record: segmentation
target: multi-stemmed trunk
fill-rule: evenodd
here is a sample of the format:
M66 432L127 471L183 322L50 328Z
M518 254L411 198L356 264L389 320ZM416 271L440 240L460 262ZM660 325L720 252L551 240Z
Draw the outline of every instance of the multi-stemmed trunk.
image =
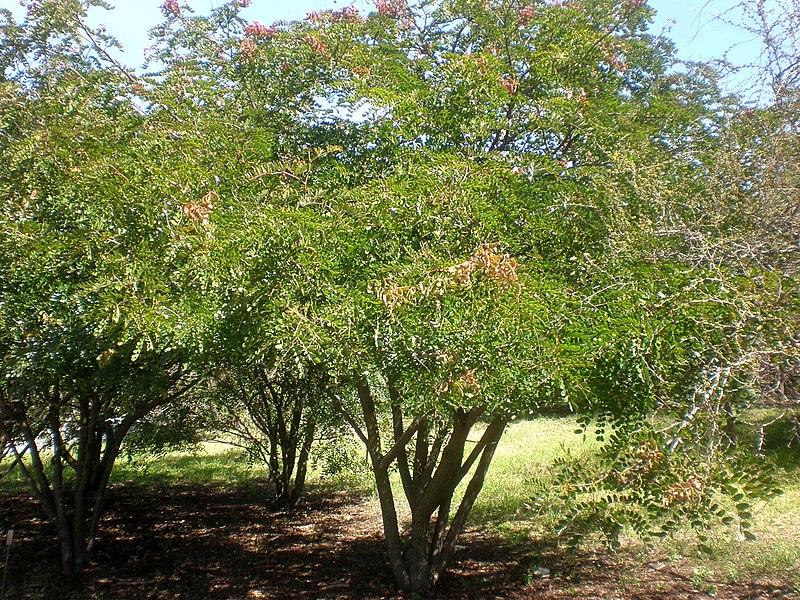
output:
M428 592L434 587L447 566L482 486L497 445L507 424L506 417L496 417L489 421L475 445L467 452L468 435L485 412L485 407L455 410L447 422L436 421L428 414L409 423L405 422L398 391L390 384L389 391L392 407L392 446L386 450L382 450L380 426L375 399L368 383L363 380L356 384L360 404L363 427L349 413L345 416L367 447L377 487L389 560L396 583L402 590L420 593ZM390 470L393 464L397 466L411 514L410 530L406 536L402 535L395 502L395 495L390 482ZM472 472L460 501L454 506L457 487Z
M256 366L241 372L230 370L220 375L220 382L228 386L232 386L235 393L233 404L227 406L227 413L222 420L212 425L231 436L251 454L264 462L269 467L269 481L275 488L274 504L287 509L296 505L304 490L310 453L317 427L317 420L308 401L314 392L313 381L314 373L309 373L306 378L284 379L275 376L264 367Z
M310 416L303 416L301 406L294 406L289 427L285 418L276 419L274 425L268 433L270 441L271 450L269 463L270 467L270 480L275 487L275 502L276 506L288 508L295 506L304 491L308 462L316 428L314 419Z
M5 392L0 392L0 435L12 440L10 445L16 464L28 481L46 515L55 527L59 537L62 572L69 574L76 573L88 565L91 551L96 539L106 491L115 461L120 453L122 443L132 426L152 410L175 399L193 386L193 382L170 394L158 394L124 416L113 421L102 417L115 399L93 392L80 396L51 391L43 399L17 398ZM66 470L71 470L75 476L65 478ZM72 437L65 437L69 431Z
M90 553L95 540L105 492L114 463L119 454L122 441L136 419L132 416L124 419L115 427L100 423L100 413L104 404L99 398L85 397L73 401L77 406L78 436L68 445L64 439L64 423L61 411L71 401L54 394L47 409L42 430L32 424L36 422L18 405L13 412L14 424L21 437L30 460L24 462L22 452L13 447L18 459L17 464L29 481L44 511L57 530L59 536L62 572L76 573L88 564ZM65 469L72 469L75 478L65 482ZM51 444L50 451L42 445L42 438L47 438ZM45 464L49 460L50 468Z

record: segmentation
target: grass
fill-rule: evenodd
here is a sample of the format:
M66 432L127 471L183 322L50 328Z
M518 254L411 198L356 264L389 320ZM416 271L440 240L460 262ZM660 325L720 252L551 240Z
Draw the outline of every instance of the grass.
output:
M629 555L645 553L641 558L642 562L657 554L665 554L675 560L687 560L700 590L713 594L714 580L720 578L730 582L778 579L792 581L800 593L800 448L787 448L777 428L764 446L769 459L778 466L783 493L754 507L754 542L741 541L733 529L721 528L713 533L709 548L701 553L691 532L683 531L666 540L650 546L631 536L625 537L622 552ZM532 518L533 511L523 509L525 505L545 493L553 477L554 462L559 458L569 456L576 460L591 460L599 445L594 439L574 434L576 423L571 417L539 419L512 424L500 443L483 491L476 504L473 522L489 523L497 533L511 541L535 538L556 545L553 528L559 516L551 511L541 510Z
M574 417L550 417L512 423L499 444L483 489L474 508L473 520L502 524L518 517L530 503L546 490L552 479L556 460L569 456L576 460L589 459L597 450L598 444L591 435L586 437L574 433L578 426Z
M718 530L710 539L708 552L700 553L694 549L693 540L687 535L675 537L664 544L664 548L675 557L688 557L695 568L710 570L731 581L748 581L756 579L784 578L794 582L800 592L800 482L784 480L784 492L779 496L756 507L754 525L752 530L756 537L754 542L741 541L733 530Z
M743 542L734 530L718 529L710 538L708 552L698 553L690 535L678 535L665 542L664 547L673 557L687 557L698 572L710 571L732 582L757 580L782 579L794 582L795 590L800 594L800 449L796 445L789 447L787 442L793 435L788 422L782 422L771 427L767 432L763 448L767 459L777 467L777 474L783 493L767 501L762 501L754 506L754 522L752 530L756 537L754 542Z
M168 483L197 484L211 483L226 486L243 485L253 480L267 477L269 471L265 465L250 461L241 449L225 444L224 443L204 443L189 451L171 452L164 455L154 456L143 455L119 458L115 466L111 483L164 484Z
M793 582L800 593L800 451L780 443L780 431L776 430L764 448L779 467L784 493L756 507L753 531L756 542L739 541L735 531L724 529L714 532L707 552L700 553L690 532L682 532L654 546L646 546L640 541L628 536L621 551L643 562L656 554L687 563L697 579L696 587L711 592L720 578L729 582L778 579ZM591 460L599 445L593 438L575 434L576 420L570 417L549 417L511 423L498 448L483 490L474 508L472 522L481 524L510 544L525 545L535 538L540 543L557 546L553 528L559 517L553 510L530 510L531 502L546 493L555 473L555 461L566 456L582 461ZM158 485L177 483L187 485L211 483L225 487L241 486L266 477L266 467L248 461L241 450L217 443L201 445L193 451L173 452L160 456L120 457L113 475L113 482ZM356 487L363 491L364 481L363 464L354 465L353 478L344 472L334 476L319 468L312 470L308 483L352 490L352 481L361 482ZM25 482L17 472L0 481L0 488L7 492L26 491ZM361 453L357 448L352 454L363 463Z
M185 485L211 483L226 486L242 485L257 479L266 477L268 472L266 466L249 461L242 450L223 443L204 443L191 450L170 452L153 455L141 454L130 456L123 454L116 461L110 483L126 483L148 485L180 484ZM30 491L29 484L18 467L0 481L0 490L7 493L26 493ZM71 471L66 469L65 476L71 476Z

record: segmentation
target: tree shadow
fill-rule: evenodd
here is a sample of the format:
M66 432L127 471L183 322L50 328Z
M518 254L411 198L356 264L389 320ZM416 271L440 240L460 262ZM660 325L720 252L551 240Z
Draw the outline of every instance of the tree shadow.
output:
M106 514L90 568L73 578L64 578L58 571L58 542L39 516L32 500L23 496L0 497L0 527L15 526L18 540L13 547L6 585L6 598L131 599L207 598L212 599L291 598L355 599L360 598L407 598L395 590L384 550L379 510L369 497L313 487L294 511L279 511L270 506L271 491L263 482L232 488L217 484L168 485L117 484L110 490ZM636 566L643 580L638 585L619 586L632 567L622 559L583 551L573 555L547 540L498 538L476 528L466 532L452 564L432 597L446 599L467 598L557 598L578 597L671 598L696 592L692 581L679 573ZM753 586L739 595L722 595L718 597L756 598ZM546 566L546 577L536 570ZM763 593L762 597L782 597Z

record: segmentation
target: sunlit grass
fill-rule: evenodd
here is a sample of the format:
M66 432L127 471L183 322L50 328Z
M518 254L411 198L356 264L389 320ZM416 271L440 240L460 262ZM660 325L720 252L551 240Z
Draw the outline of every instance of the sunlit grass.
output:
M244 484L253 480L267 477L268 473L267 467L261 463L250 461L243 450L226 444L214 442L201 444L190 451L171 452L161 455L146 455L122 456L117 460L111 482L149 484L161 483L200 484L207 483L232 486Z
M555 461L569 457L575 460L588 460L598 450L598 444L592 436L584 436L574 433L578 426L574 417L545 417L536 419L511 423L498 446L483 489L474 507L473 520L503 523L518 516L525 507L544 492L553 479Z
M525 506L545 494L553 478L555 460L568 455L574 460L591 461L599 446L592 436L575 435L576 423L573 417L536 419L512 424L501 441L481 495L477 501L472 522L488 525L510 542L534 538L556 544L555 525L561 516L554 511L541 506L536 510L526 510ZM754 507L754 522L751 530L757 538L754 542L742 541L733 529L721 528L713 533L710 545L701 553L692 532L684 531L651 547L647 552L665 554L675 560L687 560L698 573L710 573L732 582L761 579L778 579L794 581L800 592L800 456L798 449L786 447L777 439L772 439L768 457L778 466L783 493ZM642 541L626 536L622 552L641 552Z
M784 481L784 491L780 496L756 505L754 512L754 523L751 530L756 537L755 541L747 542L740 539L734 531L719 529L711 538L706 552L697 552L689 539L677 537L663 544L676 557L684 556L690 558L693 564L706 567L732 581L779 578L794 581L800 592L800 482L793 482Z

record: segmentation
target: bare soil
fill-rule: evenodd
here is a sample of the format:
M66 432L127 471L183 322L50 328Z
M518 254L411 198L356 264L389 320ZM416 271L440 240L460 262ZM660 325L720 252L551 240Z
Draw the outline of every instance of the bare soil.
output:
M324 489L313 489L293 512L272 510L265 487L259 483L235 489L206 485L160 487L119 483L110 489L101 534L94 550L92 566L78 576L66 579L58 571L57 544L33 501L27 497L0 495L0 531L13 527L17 531L5 575L4 599L80 600L97 599L213 599L308 598L333 599L410 598L395 591L384 553L378 507L371 499ZM686 564L653 557L644 561L625 554L570 553L535 538L515 545L476 529L466 532L452 567L432 597L446 599L476 598L497 599L683 599L716 598L729 599L798 598L789 582L769 581L728 582L704 580L700 583ZM0 563L6 558L3 547Z

